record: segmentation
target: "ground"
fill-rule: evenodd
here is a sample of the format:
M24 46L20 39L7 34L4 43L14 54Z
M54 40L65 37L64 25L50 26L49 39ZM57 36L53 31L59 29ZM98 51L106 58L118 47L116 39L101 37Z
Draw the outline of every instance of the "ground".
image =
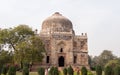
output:
M38 73L36 72L30 72L30 74L28 75L38 75ZM22 72L17 72L16 75L22 75ZM94 74L90 74L90 73L89 71L88 75L96 75L94 71ZM74 74L75 75L77 75L75 71ZM61 75L63 75L63 73L58 74ZM102 75L104 75L103 73ZM2 73L2 75L3 75L3 74Z
M28 75L38 75L38 73L36 72L30 72L30 74ZM17 72L17 74L15 75L22 75L22 72ZM75 75L77 75L75 71L74 74ZM61 75L63 75L63 73L58 74ZM93 75L89 73L88 75ZM96 75L95 73L94 75Z

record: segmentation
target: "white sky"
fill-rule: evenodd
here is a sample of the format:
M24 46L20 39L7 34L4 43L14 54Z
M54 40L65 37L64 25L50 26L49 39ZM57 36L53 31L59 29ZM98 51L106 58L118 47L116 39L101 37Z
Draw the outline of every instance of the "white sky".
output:
M82 33L86 33L87 31L88 36L89 55L99 55L103 50L108 49L106 50L111 50L115 55L120 56L120 0L0 0L0 28L5 28L14 27L20 24L26 24L33 28L34 29L41 29L41 25L43 20L50 16L55 12L59 12L66 17L72 21L73 25L73 27L77 35L79 35Z

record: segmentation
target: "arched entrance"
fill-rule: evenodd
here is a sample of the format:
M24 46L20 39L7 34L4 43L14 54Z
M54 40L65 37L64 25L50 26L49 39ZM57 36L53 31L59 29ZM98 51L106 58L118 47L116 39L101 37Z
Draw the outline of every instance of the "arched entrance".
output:
M60 56L58 60L59 67L64 67L64 57L62 56Z

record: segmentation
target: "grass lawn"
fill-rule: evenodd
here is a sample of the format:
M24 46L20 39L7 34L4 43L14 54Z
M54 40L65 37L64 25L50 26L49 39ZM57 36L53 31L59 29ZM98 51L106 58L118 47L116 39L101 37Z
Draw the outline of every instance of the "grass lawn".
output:
M28 75L38 75L38 73L36 72L30 72L30 74ZM16 75L22 75L22 72L17 72Z
M30 74L28 75L38 75L38 73L36 72L30 72ZM16 75L22 75L22 72L17 72ZM60 72L59 75L64 75L63 72ZM76 71L75 73L74 71L74 75L77 75Z
M38 73L36 72L30 72L30 74L28 75L38 75ZM16 75L22 75L22 72L17 72ZM61 75L63 75L63 73L58 74ZM75 73L74 75L76 75Z
M28 75L38 75L38 73L36 72L30 72L30 74ZM16 75L22 75L22 72L16 72ZM2 73L2 75L3 75L3 74ZM7 75L8 75L8 74L7 73Z
M36 72L30 72L30 74L28 75L38 75L38 73ZM17 72L16 75L22 75L22 72ZM63 71L62 73L61 71L59 75L63 75ZM75 73L74 71L74 75L77 75L76 71ZM93 72L94 74L93 75L96 75L95 72ZM87 75L91 75L90 73ZM104 71L103 74L101 75L104 75ZM3 74L2 73L2 75L3 75ZM81 74L80 73L80 75L81 75Z

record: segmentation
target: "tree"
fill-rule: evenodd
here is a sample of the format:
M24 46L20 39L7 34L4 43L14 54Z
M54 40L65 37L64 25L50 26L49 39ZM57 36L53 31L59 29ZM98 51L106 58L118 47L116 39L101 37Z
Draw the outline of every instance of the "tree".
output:
M2 71L2 64L0 64L0 75L1 75Z
M64 75L67 75L67 69L65 67L63 70Z
M73 68L70 66L69 65L67 72L68 70L68 74L70 75L73 75Z
M0 31L0 43L4 45L8 44L6 45L10 46L8 48L15 50L13 51L17 50L16 47L18 43L24 41L32 35L34 35L34 33L31 28L26 25L20 25L14 28L4 29L2 29Z
M81 72L82 75L87 75L87 71L86 67L82 67Z
M6 75L8 71L8 66L4 65L2 69L2 74Z
M99 65L104 67L106 64L107 63L111 60L118 58L117 57L113 55L111 51L107 50L104 50L99 56L95 56L92 61L93 61L94 65Z
M22 75L29 75L29 68L27 67L23 67Z
M119 60L115 59L116 60L111 60L104 66L116 67L116 66L120 66L120 64Z
M31 49L33 54L32 55L32 60L35 61L40 61L41 62L44 56L45 52L45 47L41 39L39 38L41 37L35 36L34 36L30 38L31 44Z
M114 69L114 75L120 75L120 66L116 66Z
M110 66L106 66L108 67L105 67L105 72L104 70L105 74L106 75L113 75L113 71L111 67Z
M7 51L3 50L0 52L0 64L4 64L12 62L13 55L12 57L11 54L11 53Z
M57 67L54 67L54 71L53 75L59 75L59 72Z
M16 48L17 48L17 51L15 51L15 57L17 58L15 58L20 64L21 60L23 62L30 62L37 61L41 62L44 56L45 52L45 50L44 45L42 41L39 37L35 36L33 36L29 38L25 41L18 44Z
M44 56L44 54L45 50L44 45L39 37L35 36L34 31L32 31L32 30L29 26L25 25L20 25L18 26L13 28L5 29L1 29L0 32L0 45L4 45L2 46L0 46L0 49L4 49L3 48L6 44L8 48L8 50L12 51L11 52L12 57L14 55L15 62L19 63L28 62L39 61L41 62Z
M10 66L10 67L8 71L8 75L16 75L16 70L15 66Z
M95 71L95 67L97 64L97 56L94 57L94 58L91 56L88 57L88 62L90 66L90 69L93 71Z
M97 67L96 65L96 75L102 75L102 67L98 65Z
M38 75L45 75L45 69L41 67L38 69Z
M49 73L50 75L54 75L54 67L51 67Z

